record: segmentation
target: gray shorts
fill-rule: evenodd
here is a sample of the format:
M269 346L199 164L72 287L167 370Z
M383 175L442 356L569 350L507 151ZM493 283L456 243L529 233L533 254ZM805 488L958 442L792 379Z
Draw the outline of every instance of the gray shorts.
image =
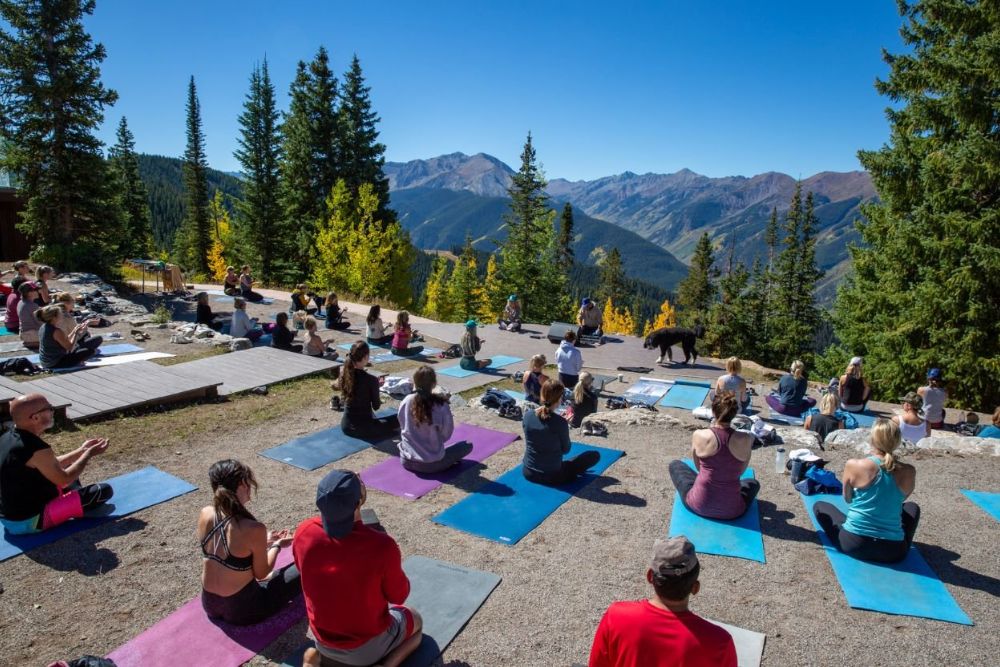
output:
M346 665L363 667L377 663L389 653L400 645L413 634L414 622L410 611L404 607L394 606L389 609L391 620L390 626L382 633L374 637L365 643L353 649L342 649L326 646L321 643L309 631L309 636L314 639L315 646L322 656Z

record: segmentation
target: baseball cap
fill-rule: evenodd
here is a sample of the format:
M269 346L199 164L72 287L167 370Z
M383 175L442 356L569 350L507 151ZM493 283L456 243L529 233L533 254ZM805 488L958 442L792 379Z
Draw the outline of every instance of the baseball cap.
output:
M863 360L861 356L856 356L851 358L849 365L854 366L858 366L862 365Z
M516 294L512 294L508 297L508 301L510 301L512 302L517 300L518 298Z
M654 543L652 563L651 567L655 575L662 577L672 577L686 574L698 567L698 560L694 546L685 536L677 536L665 540L659 539Z
M911 391L899 399L901 403L910 404L915 410L920 411L923 405L923 399L918 393Z
M931 368L927 374L927 379L940 379L942 376L942 372L940 368Z
M332 538L340 538L349 534L353 527L355 510L361 498L362 492L360 479L355 473L345 470L333 470L322 479L317 488L316 505L320 512L323 526L328 536Z
M581 305L587 305L591 303L592 302L590 297L584 297L581 302Z
M475 320L471 319L465 323L465 328L470 329L474 328L477 326L477 322Z

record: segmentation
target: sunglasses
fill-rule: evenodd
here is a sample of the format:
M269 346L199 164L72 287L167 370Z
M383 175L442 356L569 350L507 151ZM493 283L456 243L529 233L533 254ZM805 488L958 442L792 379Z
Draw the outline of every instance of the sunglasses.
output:
M47 406L32 413L28 416L32 417L42 413L49 412L54 412L55 408L50 405Z

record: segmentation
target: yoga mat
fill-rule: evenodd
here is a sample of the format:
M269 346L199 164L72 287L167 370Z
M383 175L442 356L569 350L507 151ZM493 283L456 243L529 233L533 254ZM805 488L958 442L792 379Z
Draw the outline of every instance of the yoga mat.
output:
M368 342L369 348L383 349L383 350L391 348L389 344L381 345L377 345L369 343ZM337 346L339 349L350 350L353 344L354 343L342 343Z
M361 478L369 488L373 488L411 500L424 496L469 469L519 438L517 434L503 432L463 423L456 425L452 436L446 443L446 447L461 441L470 441L473 446L471 453L458 464L443 472L418 474L403 468L399 458L393 457L361 472Z
M342 428L338 425L333 427L302 436L280 445L259 452L260 455L308 471L315 470L323 466L370 447L372 443L361 439L350 437L343 433ZM396 408L384 408L376 413L376 418L380 419L396 414Z
M423 640L419 647L402 663L402 667L428 667L434 663L478 610L501 581L500 576L420 556L412 556L403 561L403 568L411 582L411 592L404 605L416 610L423 618ZM300 667L305 649L311 645L307 643L286 659L283 665Z
M104 356L88 359L83 365L88 368L93 367L100 367L128 363L136 361L157 359L162 358L171 358L175 356L174 354L159 352L142 352L133 354L122 354L108 357Z
M626 400L633 403L642 403L652 405L659 401L667 392L671 388L673 383L669 381L659 380L650 378L640 377L623 395Z
M442 350L435 348L424 348L419 354L407 356L396 355L390 351L386 352L381 352L370 356L370 362L374 364L397 361L411 360L419 358L427 358L440 354Z
M573 495L595 479L623 455L623 451L582 444L574 442L566 458L572 458L586 451L598 451L601 455L600 461L586 473L567 485L552 487L530 482L524 478L520 465L504 474L495 481L489 482L455 505L432 518L433 522L508 545L515 544L543 521Z
M762 655L766 638L766 635L734 626L715 620L705 618L712 623L726 630L733 638L736 650L738 667L759 667L762 659Z
M697 552L757 561L762 563L766 562L760 524L759 509L756 497L745 514L734 520L721 520L702 517L688 510L681 501L680 494L675 491L668 536L684 535L693 543ZM753 470L749 468L743 472L741 479L754 479ZM690 468L695 469L693 462L686 459L684 461Z
M858 427L865 428L871 428L879 417L879 416L866 411L861 413L847 413L854 417L854 418L857 423Z
M18 341L7 343L0 343L0 353L6 353L19 351L27 349L19 339Z
M209 619L204 610L199 595L154 625L115 650L107 656L119 667L144 667L158 665L211 665L215 667L239 667L259 653L299 621L306 614L303 599L300 595L280 612L258 624L250 626L235 626ZM292 561L292 549L284 549L277 557L276 566L280 567Z
M834 494L819 494L801 497L829 559L835 575L851 607L898 615L912 616L973 626L972 621L961 609L943 584L926 562L915 546L911 546L907 557L899 563L885 564L862 561L843 554L831 543L815 518L814 507L818 501L830 502L846 514L848 507L842 496Z
M4 530L0 538L0 562L40 546L54 542L62 538L155 505L195 490L195 486L154 467L150 466L105 481L113 487L114 496L108 503L82 518L74 520L44 532L27 535L9 535Z
M524 392L513 390L504 390L504 393L518 401L526 401L526 395Z
M0 336L13 335L5 326L0 326Z
M659 404L664 407L670 407L688 410L692 410L702 405L710 391L710 385L706 383L697 383L678 380L669 389Z
M1000 493L996 493L966 490L960 491L972 502L978 506L997 521L1000 521Z
M452 377L461 378L469 377L479 372L486 372L492 370L496 370L511 364L523 361L523 358L505 355L497 355L493 357L490 365L479 371L469 370L464 369L457 365L438 370L437 373Z
M219 303L233 303L235 297L224 295L215 295L211 301ZM259 301L247 301L247 304L269 305L273 304L273 300L268 298L264 298Z
M131 353L144 352L144 348L128 343L105 345L98 348L98 355L107 357ZM40 359L38 354L33 354L29 355L19 355L28 359L32 364L40 364Z

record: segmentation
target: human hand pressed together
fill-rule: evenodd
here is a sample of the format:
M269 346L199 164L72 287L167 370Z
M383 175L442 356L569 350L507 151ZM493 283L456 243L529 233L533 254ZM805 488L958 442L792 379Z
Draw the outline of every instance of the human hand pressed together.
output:
M107 449L109 445L109 440L106 438L93 438L85 441L82 446L85 452L89 453L91 455L96 455L104 453Z

